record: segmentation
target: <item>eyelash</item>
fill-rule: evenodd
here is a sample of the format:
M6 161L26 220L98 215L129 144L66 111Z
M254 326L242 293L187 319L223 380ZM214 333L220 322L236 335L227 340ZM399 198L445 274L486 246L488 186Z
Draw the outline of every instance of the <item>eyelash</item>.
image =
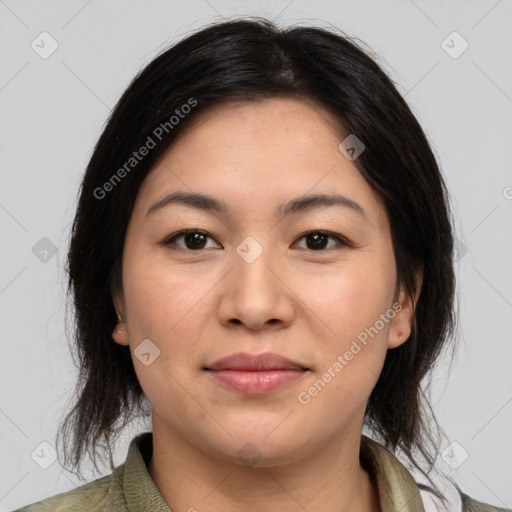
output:
M322 230L313 230L302 234L298 237L297 241L313 234L320 234L337 240L338 242L337 246L326 249L312 250L314 249L301 249L317 253L326 252L332 249L337 249L345 247L353 247L353 245L346 239L334 233ZM174 240L191 233L198 233L204 235L208 238L213 239L208 233L199 229L191 229L178 232L165 239L161 244L165 246L175 245ZM201 249L193 250L181 247L178 246L178 250L182 250L188 252L200 252L207 249Z

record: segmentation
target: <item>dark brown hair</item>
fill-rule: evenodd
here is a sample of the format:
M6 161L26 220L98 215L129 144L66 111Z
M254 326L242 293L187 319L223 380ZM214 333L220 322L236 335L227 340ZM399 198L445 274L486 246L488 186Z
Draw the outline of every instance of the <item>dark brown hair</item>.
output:
M137 379L128 347L113 342L111 334L117 320L112 298L114 290L122 290L121 269L125 233L140 185L157 160L187 126L210 107L231 101L252 101L282 97L317 103L329 111L347 131L365 143L365 151L353 162L370 185L383 197L391 225L398 283L413 297L415 293L414 270L423 267L423 284L416 307L412 334L404 344L387 352L383 371L367 402L366 423L391 451L402 450L415 466L426 474L417 462L417 456L432 467L438 447L433 437L435 420L421 386L448 340L453 338L455 319L453 308L455 280L453 266L453 239L448 196L436 159L425 134L401 94L368 50L346 35L311 26L295 26L282 29L262 18L246 18L209 25L180 41L149 63L135 78L116 105L95 148L83 178L68 257L68 294L75 308L74 335L79 371L76 402L59 428L58 437L65 438L65 462L79 468L86 451L95 462L98 447L107 452L113 469L111 442L135 417L147 414L147 402ZM129 168L125 165L150 137L159 141L145 157Z

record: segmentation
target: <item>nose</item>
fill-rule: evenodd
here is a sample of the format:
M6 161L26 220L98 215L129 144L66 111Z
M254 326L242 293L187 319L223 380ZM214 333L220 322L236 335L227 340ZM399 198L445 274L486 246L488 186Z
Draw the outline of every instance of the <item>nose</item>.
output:
M226 326L233 324L242 324L251 330L258 330L271 325L278 329L291 324L295 314L295 303L297 299L291 288L290 273L285 271L283 265L279 265L276 257L272 257L269 250L264 252L252 262L246 261L235 252L233 258L233 266L221 283L221 298L218 312L221 322Z

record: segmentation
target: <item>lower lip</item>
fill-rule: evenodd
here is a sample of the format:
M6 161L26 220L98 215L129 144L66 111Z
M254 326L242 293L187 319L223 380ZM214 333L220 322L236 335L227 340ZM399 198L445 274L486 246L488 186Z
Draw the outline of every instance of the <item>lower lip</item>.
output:
M222 384L231 389L246 395L263 395L271 392L285 385L295 381L303 377L306 371L302 370L277 370L255 371L227 370L218 370L214 371L210 370L208 372L218 381Z

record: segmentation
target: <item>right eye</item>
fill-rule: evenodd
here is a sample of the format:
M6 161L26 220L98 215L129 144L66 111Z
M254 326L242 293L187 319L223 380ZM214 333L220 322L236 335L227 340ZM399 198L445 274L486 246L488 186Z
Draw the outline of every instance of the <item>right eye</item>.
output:
M201 230L193 229L184 230L177 233L166 239L163 243L163 245L168 246L176 245L179 249L187 251L196 251L205 249L205 243L208 238L213 239L205 232ZM185 247L179 245L174 242L179 239L183 238L184 243Z

